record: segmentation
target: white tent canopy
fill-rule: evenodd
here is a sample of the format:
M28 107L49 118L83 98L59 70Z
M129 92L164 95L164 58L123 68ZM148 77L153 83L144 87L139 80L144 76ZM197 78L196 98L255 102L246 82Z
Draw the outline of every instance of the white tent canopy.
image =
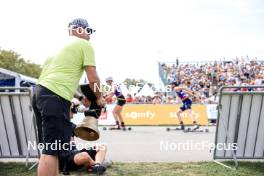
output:
M154 91L150 88L148 84L145 84L138 94L135 95L138 96L154 96L155 95Z
M28 82L32 84L36 84L37 80L37 79L24 75L20 74L19 73L8 70L1 68L0 69L0 80L7 80L12 79L14 80L14 84L12 86L18 87L22 86L20 84L23 82Z
M85 72L84 71L79 81L80 86L82 84L87 84L88 82L88 80Z
M139 88L141 87L132 85L128 87L130 88L128 90L132 96L133 96L138 93L138 91L141 89Z

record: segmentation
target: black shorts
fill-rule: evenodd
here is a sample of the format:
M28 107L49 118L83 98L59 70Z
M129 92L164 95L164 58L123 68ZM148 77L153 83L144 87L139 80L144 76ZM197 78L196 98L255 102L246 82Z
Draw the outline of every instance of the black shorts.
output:
M118 97L117 98L117 105L122 106L124 106L126 104L126 100L124 96L122 95Z
M180 106L181 111L185 111L186 110L191 109L192 103L192 102L189 98L185 100L181 103L183 103L181 107Z
M96 150L92 148L88 148L90 149L75 150L69 151L67 157L65 158L63 157L59 157L59 167L60 171L75 171L80 169L84 167L84 165L77 165L75 164L74 159L75 155L79 153L84 152L88 153L89 156L94 160L95 160Z
M70 121L69 112L71 103L68 101L57 95L48 89L40 85L37 85L34 90L32 104L36 119L38 130L38 135L39 143L43 143L44 148L42 151L43 154L52 155L59 155L63 153L63 151L60 146L64 144L69 144L73 132L74 126ZM69 145L64 145L67 146Z

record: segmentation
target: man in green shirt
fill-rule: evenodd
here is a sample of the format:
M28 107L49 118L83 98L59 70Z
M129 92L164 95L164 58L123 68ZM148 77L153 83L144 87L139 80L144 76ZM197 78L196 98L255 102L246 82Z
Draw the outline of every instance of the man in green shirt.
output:
M39 142L44 144L44 148L40 157L38 169L38 176L53 176L58 175L58 156L63 155L63 151L69 145L62 145L65 144L69 144L73 129L73 125L70 121L69 116L71 101L73 97L82 99L82 96L76 92L82 74L85 70L91 88L94 92L98 100L97 104L100 106L104 103L98 87L100 88L100 80L97 74L95 64L94 52L89 40L91 34L95 31L89 27L88 22L84 19L79 18L69 22L69 33L70 35L68 43L61 48L58 52L46 60L41 74L35 89L32 103L36 118L38 128ZM51 146L55 143L57 147Z

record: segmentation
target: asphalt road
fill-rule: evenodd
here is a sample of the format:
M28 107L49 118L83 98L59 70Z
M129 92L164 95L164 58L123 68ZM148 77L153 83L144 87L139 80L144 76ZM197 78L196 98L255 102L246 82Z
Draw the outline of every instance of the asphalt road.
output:
M209 133L201 133L197 132L193 133L185 133L181 131L166 131L166 127L147 127L132 127L132 131L104 131L100 126L100 131L101 135L99 140L93 143L102 143L106 144L108 148L107 157L108 158L116 162L176 162L199 161L208 161L212 160L213 156L213 150L210 154L210 146L213 145L215 136L215 127L209 127ZM77 142L83 144L88 143L79 139L76 139ZM206 127L201 127L202 130Z

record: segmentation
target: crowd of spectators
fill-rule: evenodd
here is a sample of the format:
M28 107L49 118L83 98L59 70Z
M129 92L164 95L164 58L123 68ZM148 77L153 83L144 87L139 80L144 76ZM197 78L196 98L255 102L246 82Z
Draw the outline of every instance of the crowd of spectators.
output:
M264 62L257 61L256 59L251 60L239 59L237 58L231 61L211 62L212 63L182 64L178 65L174 64L170 65L162 64L162 67L166 76L167 74L167 82L170 82L176 80L181 82L181 86L185 87L195 92L199 95L200 99L195 101L202 102L200 103L213 102L217 97L217 93L219 88L223 86L237 86L260 85L264 85ZM229 90L232 91L253 91L249 88L245 88L241 90L237 89ZM264 89L257 89L260 90Z
M218 91L220 87L225 86L237 86L260 85L264 85L264 62L257 61L256 59L250 60L246 60L237 58L231 61L211 62L196 63L194 64L187 63L185 64L168 64L164 63L160 65L162 73L161 77L165 78L165 84L171 82L175 81L179 81L181 86L189 89L194 92L198 96L193 96L191 97L194 103L201 103L210 104L218 102ZM129 93L127 96L127 103L142 104L176 104L181 102L174 93L168 93L160 92L155 94L155 96L148 96L132 97ZM246 88L241 89L230 89L230 91L253 91L254 89ZM255 89L260 91L264 91L264 89Z
M176 96L169 95L165 93L156 93L156 95L154 96L136 96L133 98L127 98L127 103L130 104L177 104L181 103L181 100ZM203 97L205 96L199 97L193 96L189 97L192 99L193 103L213 104L216 104L218 101L218 96L216 95L208 98ZM128 96L130 96L129 94Z

